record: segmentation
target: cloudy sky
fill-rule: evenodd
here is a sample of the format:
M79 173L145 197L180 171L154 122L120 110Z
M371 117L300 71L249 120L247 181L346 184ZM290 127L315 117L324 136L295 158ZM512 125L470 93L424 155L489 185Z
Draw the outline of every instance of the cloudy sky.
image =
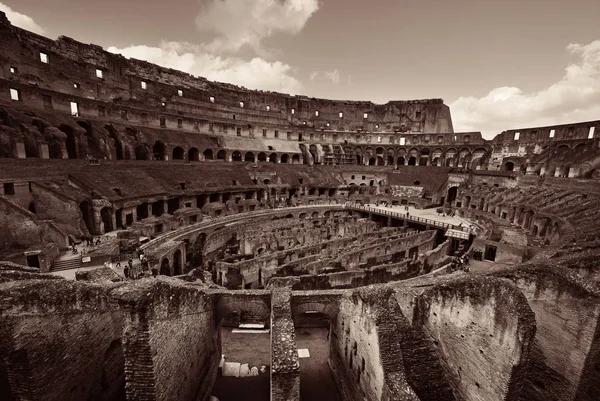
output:
M506 129L600 119L600 0L170 0L0 0L0 7L14 24L54 38L64 34L86 43L99 44L110 51L175 68L214 80L230 82L254 89L272 90L332 99L369 100L377 103L398 100L440 97L450 106L456 131L481 131L488 139Z

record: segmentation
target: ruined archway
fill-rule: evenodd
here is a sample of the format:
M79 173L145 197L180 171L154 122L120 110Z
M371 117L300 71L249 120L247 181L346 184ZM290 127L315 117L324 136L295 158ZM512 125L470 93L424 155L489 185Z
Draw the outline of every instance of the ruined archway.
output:
M241 152L240 152L236 150L232 154L232 161L237 162L243 161L242 160L242 156Z
M225 150L219 150L217 153L217 160L220 160L225 161L226 159L226 154Z
M155 161L156 160L165 160L166 151L166 147L164 143L161 141L156 141L153 147L153 152Z
M67 153L69 159L77 159L77 146L75 134L73 130L70 126L66 125L62 125L58 128L66 135L65 145Z
M244 157L244 161L249 162L254 162L255 160L255 156L253 152L247 152Z
M206 149L205 151L204 149L203 155L205 160L213 160L213 153L212 149Z
M79 208L81 212L82 220L85 226L90 234L98 234L94 223L93 214L93 210L92 206L90 202L85 200L79 204Z
M172 154L172 159L175 160L183 160L185 152L183 148L179 146L178 146L174 148Z
M171 276L171 271L168 258L164 258L161 263L160 272L161 275L164 275Z
M197 148L193 147L189 149L188 154L188 161L199 161L199 151Z
M183 274L182 259L182 253L180 249L177 249L174 254L173 257L173 274L176 276Z

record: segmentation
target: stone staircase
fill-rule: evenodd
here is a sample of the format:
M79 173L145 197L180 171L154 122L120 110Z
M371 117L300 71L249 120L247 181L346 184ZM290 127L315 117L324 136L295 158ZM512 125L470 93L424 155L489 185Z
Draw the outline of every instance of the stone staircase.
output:
M53 262L51 267L50 272L63 271L63 270L76 269L81 268L82 264L81 257L73 257L75 258L63 259L58 259Z

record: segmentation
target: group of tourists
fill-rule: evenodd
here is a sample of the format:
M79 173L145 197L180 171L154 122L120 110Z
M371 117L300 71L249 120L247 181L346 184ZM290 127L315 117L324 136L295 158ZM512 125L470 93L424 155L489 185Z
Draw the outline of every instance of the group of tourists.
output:
M450 268L452 272L459 270L467 272L469 272L469 270L468 263L470 258L468 254L464 254L458 257L452 257L451 263L450 264Z

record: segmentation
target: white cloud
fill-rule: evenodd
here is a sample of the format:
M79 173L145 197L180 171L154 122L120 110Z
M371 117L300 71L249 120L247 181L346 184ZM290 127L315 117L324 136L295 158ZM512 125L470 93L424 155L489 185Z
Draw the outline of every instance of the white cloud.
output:
M207 45L211 51L219 51L236 52L246 45L257 51L262 51L262 41L277 32L291 34L296 34L302 30L308 20L319 8L318 0L201 0L201 9L196 19L196 24L199 29L216 34L216 38Z
M578 58L576 62L566 67L565 74L561 80L538 92L526 93L515 87L502 87L493 89L486 95L480 98L470 97L460 97L450 105L455 131L481 130L486 138L490 138L506 129L521 128L568 123L577 121L596 120L600 118L600 39L586 45L570 44L566 47L567 51Z
M33 32L42 35L45 33L45 30L36 23L32 18L28 16L15 11L6 5L0 2L0 11L4 11L7 17L13 25Z
M339 70L335 69L334 70L329 72L325 72L325 74L326 78L332 82L332 83L337 84L340 82L340 75Z
M325 79L330 81L334 84L339 84L340 80L340 73L338 69L335 69L331 71L316 71L312 72L309 76L309 79L312 81L319 77L323 77Z
M166 67L175 69L213 80L239 85L252 89L273 90L293 94L298 94L302 92L303 86L294 76L294 71L290 65L277 61L272 62L256 57L249 61L234 57L224 57L210 52L203 46L180 42L170 42L162 41L158 47L154 47L142 45L124 48L108 47L108 51L114 53L121 54L126 57L144 60Z

